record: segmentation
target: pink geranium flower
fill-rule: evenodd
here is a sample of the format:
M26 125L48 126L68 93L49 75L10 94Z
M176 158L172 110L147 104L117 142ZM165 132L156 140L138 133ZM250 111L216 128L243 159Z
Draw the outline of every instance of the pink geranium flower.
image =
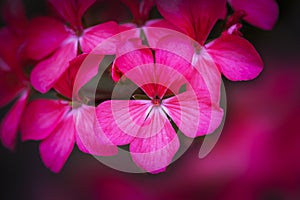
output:
M158 9L164 18L172 23L182 30L181 31L196 41L197 42L191 43L190 40L179 38L175 36L167 38L160 42L159 48L165 49L171 52L178 52L178 48L182 52L181 56L190 61L195 68L202 74L206 74L205 81L210 91L219 91L221 78L220 79L221 72L229 79L235 81L252 79L258 76L263 67L263 63L259 55L256 51L252 44L245 39L235 34L230 34L226 31L218 38L206 44L205 43L210 32L214 26L218 19L223 19L226 15L226 0L189 0L185 1L181 0L177 1L167 0L162 1L157 1L157 5ZM219 100L219 93L213 94L213 98L217 103ZM174 41L178 41L175 46Z
M101 103L96 109L96 113L100 128L113 144L118 145L130 144L130 151L133 161L140 167L148 172L155 173L163 171L171 162L180 145L178 137L170 121L173 121L182 133L192 138L210 133L218 127L223 115L223 110L211 102L209 91L207 89L192 90L189 82L183 74L187 69L185 68L189 63L183 60L171 60L167 58L162 54L155 54L155 62L151 50L147 48L143 48L138 50L134 50L130 47L125 47L128 51L116 58L116 64L125 77L129 79L142 89L148 99L140 100L112 100ZM186 90L182 91L180 90L186 85Z
M70 66L57 82L55 86L56 90L68 100L38 99L31 101L27 107L23 116L21 124L21 138L23 141L30 140L41 140L40 147L40 152L42 160L49 169L54 172L59 172L69 156L75 143L75 141L81 151L100 156L107 156L117 154L117 148L108 141L101 131L95 131L95 127L97 122L95 116L95 107L88 105L92 102L87 102L81 99L78 94L79 89L93 77L97 73L98 65L104 56L96 56L95 65L85 68L81 76L77 74L83 61L86 58L87 54L83 54L71 61ZM77 78L76 84L75 82L75 78Z
M16 66L12 67L8 60L4 59L3 54L0 57L0 74L1 78L0 83L0 94L1 92L0 108L15 100L15 102L12 106L9 111L6 115L2 120L0 126L0 138L3 145L7 148L11 150L15 150L17 140L17 136L19 128L19 123L28 99L30 89L29 88L29 82L20 72L16 70ZM4 44L13 45L13 44L7 41L10 39L12 33L9 32L5 27L4 29L0 30L0 35L2 47L7 51L11 50L10 47ZM3 36L8 33L7 37ZM2 42L2 39L7 40ZM13 55L15 58L16 54ZM12 39L15 40L15 38Z
M278 18L279 13L279 9L277 4L275 0L266 0L262 1L258 0L228 0L228 2L236 12L244 12L245 16L243 19L249 23L253 25L262 29L269 30L271 30L274 26Z
M25 60L22 49L22 45L24 44L24 32L27 20L25 14L22 3L18 1L10 2L12 1L5 1L3 16L7 26L0 29L0 41L1 45L0 52L0 92L1 96L0 103L0 107L3 107L9 104L10 102L15 101L11 108L2 120L0 126L0 140L5 147L13 151L16 147L17 137L20 120L29 97L30 88L28 79L24 72L24 60Z
M76 57L80 51L81 52L88 53L100 43L106 39L118 33L118 25L114 22L108 22L84 29L84 28L81 22L83 15L86 11L96 0L49 0L60 15L62 19L61 21L48 17L38 17L33 19L30 23L28 30L28 38L26 50L29 57L36 60L41 60L34 68L31 74L31 81L34 88L43 93L47 92L56 82L67 69L69 65L69 61ZM103 54L114 54L115 49L113 46L109 46L100 53Z

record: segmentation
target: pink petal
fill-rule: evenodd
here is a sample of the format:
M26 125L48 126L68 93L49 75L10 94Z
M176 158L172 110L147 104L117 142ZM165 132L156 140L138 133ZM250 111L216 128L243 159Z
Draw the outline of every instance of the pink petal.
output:
M92 51L92 50L96 48L97 53L106 55L109 54L115 54L116 49L116 45L114 40L112 39L108 39L118 34L119 32L119 28L117 23L113 22L105 22L107 23L100 24L89 28L85 30L84 31L83 36L81 37L79 41L80 41L81 48L84 53L88 53Z
M92 54L82 54L70 61L70 66L56 83L54 86L55 90L57 91L64 96L70 99L75 98L79 101L79 98L78 94L79 90L95 76L97 75L99 66L104 56L100 55Z
M23 141L28 140L40 140L46 138L56 127L64 117L66 113L70 110L70 106L66 102L62 102L57 100L43 99L34 100L28 104L24 112L20 126L21 134L21 138Z
M195 76L191 77L191 78L190 82L196 92L198 88L200 88L205 90L207 89L210 95L211 101L217 104L219 104L220 98L221 76L221 74L218 68L215 63L215 62L205 49L203 48L199 54L195 53L193 56L192 63L195 69ZM204 80L204 85L203 83Z
M152 112L151 124L150 127L160 127L160 131L154 133L152 128L146 129L146 134L144 135L148 135L151 137L141 138L136 138L131 142L130 147L130 152L135 163L140 167L151 173L157 173L165 170L165 169L171 162L173 157L179 148L179 140L172 126L168 120L165 114L159 109L154 108ZM161 123L163 125L161 128Z
M156 63L172 67L172 68L177 70L180 74L186 75L190 74L192 70L192 58L194 53L194 49L192 45L194 41L187 36L183 34L179 33L174 34L173 32L169 32L172 33L162 38L157 42L156 47L155 53Z
M62 43L70 34L67 30L64 24L52 18L48 17L38 17L31 20L27 28L27 40L25 50L29 58L37 60L44 58L56 50Z
M9 71L4 71L0 70L0 78L1 76L0 83L0 92L1 96L0 101L0 107L7 105L10 102L14 99L17 95L24 87L13 72Z
M73 118L71 114L70 115L62 120L53 131L49 136L40 143L40 152L41 158L45 165L52 171L56 173L58 173L61 169L65 163L71 152L73 148L75 140L75 130Z
M16 143L17 139L17 136L20 120L27 102L28 96L28 91L24 91L21 96L12 107L5 117L1 123L0 128L0 138L4 146L12 151L13 149L14 151Z
M148 43L151 48L156 48L156 45L159 40L164 37L171 34L176 34L175 30L176 31L180 31L180 29L166 20L162 19L155 19L153 20L149 20L146 22L144 27L142 27L143 30L147 39Z
M138 24L142 24L148 19L149 15L149 13L154 5L155 0L141 0L143 1L137 0L121 0L122 2L128 6L135 20Z
M115 80L118 79L118 74L125 74L126 77L130 79L136 84L141 87L145 84L154 83L153 76L153 55L150 49L145 47L138 43L136 43L141 41L139 40L132 40L119 47L119 52L113 64L113 76ZM155 90L151 85L147 88L143 87L144 90L151 98ZM148 68L148 74L144 74L141 70L140 67Z
M226 12L226 0L180 0L176 1L170 0L164 0L162 1L157 1L157 6L159 11L164 18L180 28L183 32L197 41L201 44L205 42L211 30L219 18L220 19L224 19Z
M79 140L79 143L77 143L80 149L86 150L88 153L99 156L109 156L117 154L118 150L117 147L112 144L106 137L101 130L102 129L97 129L97 133L95 128L97 124L95 113L95 108L93 107L82 105L81 107L76 110L74 110L74 120L75 124L77 141Z
M78 66L80 66L78 69L76 76L73 80L73 97L79 98L78 94L80 89L86 84L94 77L96 76L99 70L99 66L102 61L104 57L103 55L93 54L88 54L86 58L84 60L83 58L84 56L78 58L79 60L74 59L74 60L70 62L70 65Z
M251 24L260 28L267 30L271 30L274 26L278 18L279 14L279 9L277 4L275 0L266 0L262 1L258 0L228 0L228 1L233 8L234 10L239 11L239 10L243 11L247 14L246 15L244 19Z
M197 93L191 92L186 92L167 99L163 100L163 104L165 107L166 112L171 118L182 132L185 135L192 138L210 133L214 131L220 124L222 120L223 116L223 110L216 105L211 103L210 97L207 93L207 91L197 91Z
M81 24L82 17L83 15L90 6L96 2L96 0L49 0L50 3L55 7L58 12L66 21L66 22L70 23L73 28L78 28L82 27L82 22Z
M263 68L263 63L260 56L255 49L252 44L245 39L241 37L234 35L230 35L225 33L220 37L207 45L207 51L218 66L223 74L229 79L235 81L246 80L250 80L256 78L261 72Z
M212 59L208 54L205 49L193 40L186 36L182 34L178 33L178 34L169 35L165 37L158 41L157 45L156 56L156 62L168 66L170 66L175 69L184 76L193 90L196 91L200 89L209 91L213 102L218 103L220 98L221 75L218 68Z
M168 89L172 90L171 92L175 93L179 93L179 89L184 83L184 76L175 69L170 66L163 65L159 64L153 65L155 64L149 64L147 65L137 66L126 73L123 74L140 88L152 99L156 97L161 98L164 96Z
M31 81L32 84L34 88L42 93L45 93L51 89L55 83L60 77L66 71L69 66L69 62L76 56L77 52L77 43L76 41L72 41L70 42L60 47L60 48L56 50L54 54L37 64L33 70L30 77Z
M100 104L96 109L96 115L99 125L99 127L114 145L122 145L130 143L134 137L136 137L141 127L145 125L144 122L147 116L147 112L150 108L151 102L147 100L141 101L143 100L114 100L110 101L106 101Z

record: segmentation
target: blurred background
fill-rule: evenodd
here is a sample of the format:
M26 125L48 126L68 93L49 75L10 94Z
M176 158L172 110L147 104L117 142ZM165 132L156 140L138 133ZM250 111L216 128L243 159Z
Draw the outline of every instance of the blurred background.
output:
M192 145L184 155L169 167L166 172L154 175L150 174L128 174L111 169L100 163L93 157L83 153L75 148L63 169L59 174L52 173L44 166L39 156L38 142L31 142L19 143L16 152L10 152L0 144L0 199L60 200L95 199L160 199L206 199L221 200L225 199L262 200L292 200L300 199L300 63L300 1L279 1L280 15L278 22L272 31L263 31L246 24L243 29L245 38L251 41L261 55L265 63L264 72L255 80L246 82L231 82L224 79L227 95L227 114L224 129L218 142L210 154L203 159L198 159L198 153L202 142L201 138L195 140ZM129 10L117 0L108 1L98 1L86 19L94 19L85 23L103 22L109 19L121 22L130 21L131 17ZM29 17L45 14L47 7L45 1L37 0L33 1L25 0L25 4ZM7 110L4 107L1 111L2 118Z

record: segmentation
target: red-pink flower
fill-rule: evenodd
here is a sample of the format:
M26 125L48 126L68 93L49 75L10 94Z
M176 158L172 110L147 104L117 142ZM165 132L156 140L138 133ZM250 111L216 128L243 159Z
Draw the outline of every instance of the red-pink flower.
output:
M95 155L107 156L117 154L117 148L108 141L101 131L95 131L95 127L97 122L95 116L95 107L80 98L78 94L79 89L93 77L97 73L98 65L104 56L96 56L94 65L83 69L87 71L81 71L82 75L77 75L78 71L87 55L86 54L82 54L70 62L70 66L67 70L56 83L55 89L68 100L38 99L31 101L27 107L23 116L21 124L21 138L23 141L30 140L41 140L40 149L41 158L47 167L54 172L59 172L69 156L75 143L75 141L81 151ZM75 78L77 78L76 84L75 82ZM75 94L73 96L73 90Z
M101 103L96 109L96 113L100 128L114 145L123 145L130 144L130 151L133 161L141 168L149 172L156 173L164 170L171 162L180 145L178 137L170 121L174 122L181 132L187 136L192 138L210 133L218 127L223 115L222 109L211 101L209 91L206 89L192 90L189 82L186 78L184 74L187 69L185 65L190 64L183 60L171 60L159 53L155 54L155 61L152 53L150 49L141 47L143 49L134 50L130 47L126 47L127 51L116 59L115 63L123 74L127 78L137 85L137 88L141 88L145 94L144 100L139 99L135 100L112 100Z
M243 19L249 23L253 25L262 29L269 30L271 30L274 26L278 18L279 13L279 9L277 4L275 0L262 0L264 1L256 0L228 0L228 2L236 12L244 12L245 16Z
M27 102L30 90L29 85L29 81L24 72L24 68L23 63L25 59L23 54L22 47L24 40L24 32L26 25L26 20L23 8L19 1L15 1L16 5L7 1L5 5L4 17L7 27L1 28L0 31L0 41L1 45L0 52L0 92L1 96L0 103L0 107L6 106L6 105L15 100L15 102L2 120L0 126L0 138L3 145L10 150L15 150L20 120ZM17 16L15 10L19 12Z
M181 52L185 52L182 56L186 59L191 61L194 67L202 74L206 74L206 76L204 77L210 91L218 91L220 87L220 72L224 74L228 79L235 81L242 80L249 80L257 77L262 70L263 66L262 60L251 43L238 35L230 34L226 31L218 38L206 44L205 43L210 32L218 20L224 18L226 14L226 0L189 0L185 1L181 0L177 1L167 0L157 1L157 7L164 18L180 28L182 32L193 38L196 42L191 44L190 40L174 37L165 38L164 42L161 42L159 47L167 50L171 52L178 52L178 48ZM219 100L219 95L217 94L212 98L217 101ZM178 42L174 45L177 40Z
M81 21L84 13L96 0L48 0L56 9L62 19L61 21L48 17L38 17L33 19L30 23L28 30L28 38L26 50L29 57L36 60L41 60L35 67L31 74L31 81L34 88L43 93L44 93L51 89L59 78L67 69L69 65L69 61L76 57L79 51L80 52L88 53L100 43L106 39L118 33L118 25L114 22L108 22L84 29ZM114 46L110 46L101 52L101 54L114 54L115 49Z

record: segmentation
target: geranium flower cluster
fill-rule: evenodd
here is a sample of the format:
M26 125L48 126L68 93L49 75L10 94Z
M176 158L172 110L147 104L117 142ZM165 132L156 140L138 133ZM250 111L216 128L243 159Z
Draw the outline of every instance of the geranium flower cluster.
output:
M76 144L80 150L86 153L99 156L113 156L118 154L118 146L129 145L129 151L135 164L144 170L153 173L164 171L171 162L180 147L179 133L192 138L212 133L220 124L225 114L220 105L220 91L222 74L228 79L234 81L244 81L256 78L263 69L263 62L253 45L241 34L243 21L262 29L271 30L278 18L278 7L274 0L163 0L120 0L120 4L130 9L133 18L131 23L110 21L87 27L84 22L84 16L96 2L96 0L48 0L48 5L56 12L48 16L38 16L27 20L21 1L7 1L3 16L6 26L1 28L0 33L1 46L0 53L1 93L0 106L12 105L6 116L2 119L0 133L2 145L13 151L16 147L19 132L22 141L33 140L40 141L40 154L43 162L52 172L59 172L62 168ZM87 96L81 90L102 71L101 64L109 56L113 56L113 62L104 76L118 84L133 84L136 88L127 99L108 97L100 100L96 97L101 95L102 90L96 90L94 98ZM154 9L158 10L160 18L150 19L150 12ZM212 29L218 24L218 29ZM93 62L86 64L92 58ZM84 62L87 67L83 68Z

